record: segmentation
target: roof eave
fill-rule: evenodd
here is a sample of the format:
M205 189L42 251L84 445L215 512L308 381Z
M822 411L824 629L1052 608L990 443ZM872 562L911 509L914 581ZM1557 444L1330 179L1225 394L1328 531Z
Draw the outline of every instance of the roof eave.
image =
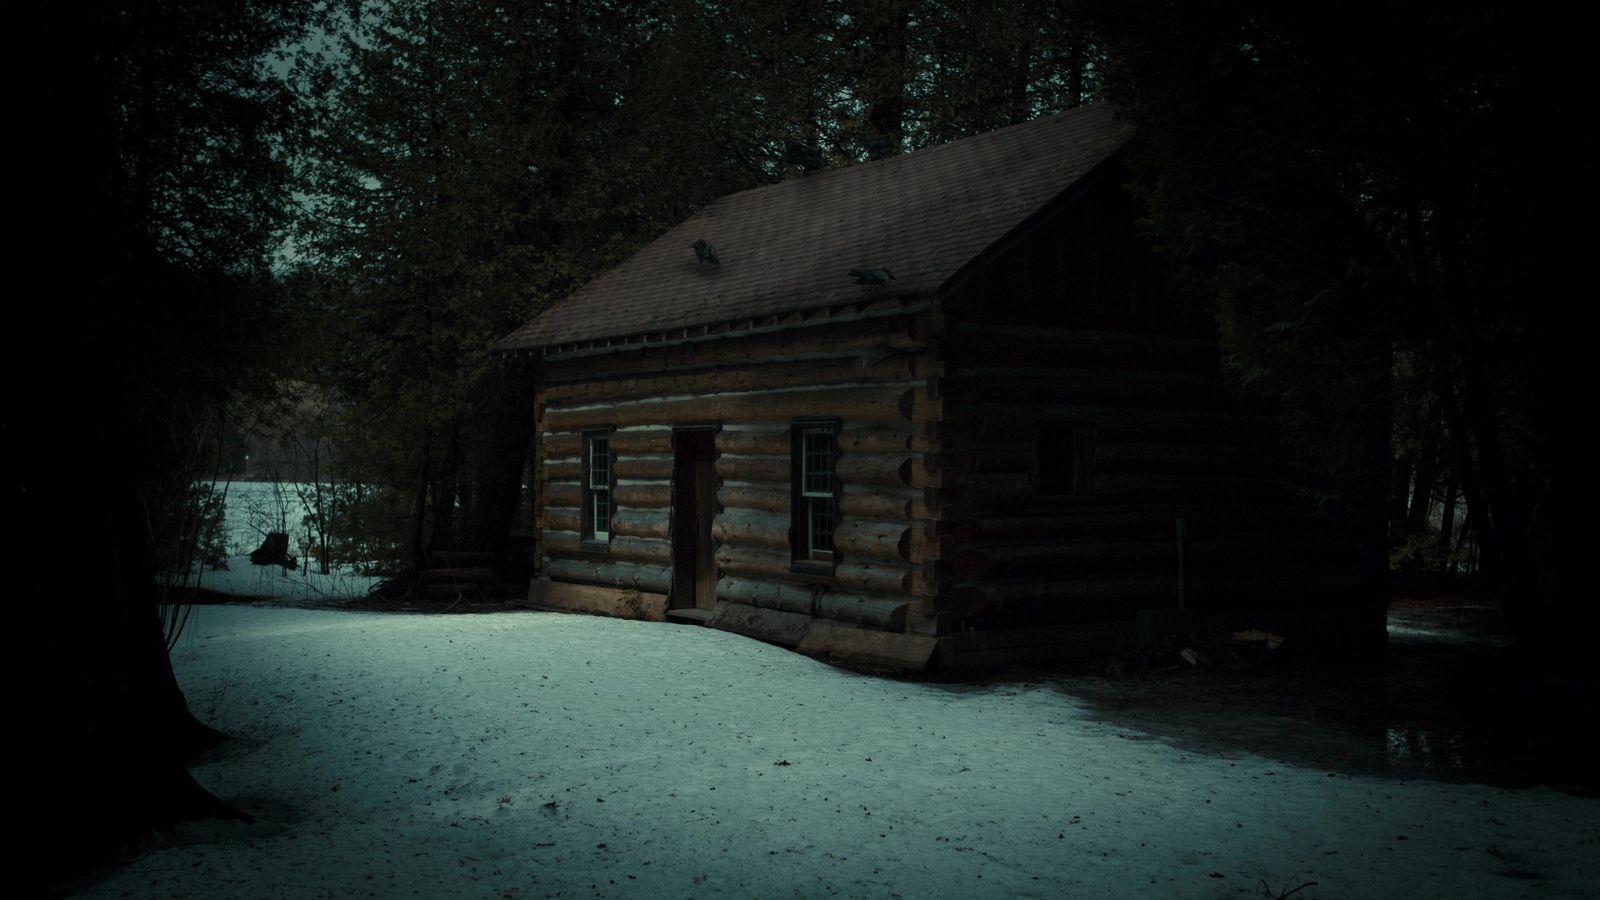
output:
M908 293L887 297L833 304L752 318L725 320L675 328L553 344L532 344L514 347L499 346L491 352L499 358L535 357L550 361L581 358L628 351L724 339L834 323L917 313L930 310L933 298L928 294Z

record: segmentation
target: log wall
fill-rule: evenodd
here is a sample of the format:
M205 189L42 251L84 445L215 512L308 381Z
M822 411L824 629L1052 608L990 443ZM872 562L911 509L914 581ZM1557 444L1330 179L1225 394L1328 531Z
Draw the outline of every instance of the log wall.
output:
M938 448L938 486L927 498L948 541L932 575L941 589L931 608L955 620L941 629L1036 627L1056 622L1129 621L1145 608L1184 605L1197 612L1292 607L1318 608L1379 603L1382 533L1319 518L1305 503L1272 409L1239 400L1223 381L1218 345L1198 304L1189 303L1165 278L1163 264L1135 240L1120 191L1109 181L1091 187L1069 210L998 253L952 292L931 324L943 377L936 387L945 417ZM1088 439L1086 490L1066 501L1043 498L1039 489L1037 433L1040 422L1075 423L1080 440Z
M660 594L672 591L673 426L716 423L717 515L713 521L718 601L898 631L919 626L921 602L936 590L931 570L950 543L936 534L927 496L939 487L935 437L943 406L931 389L942 373L928 352L927 313L909 313L673 347L639 348L577 359L541 363L538 403L539 504L545 577L551 582ZM805 416L838 418L836 561L831 575L795 565L791 557L791 425ZM579 533L582 496L581 440L584 429L610 427L614 466L612 539L604 552L584 544Z

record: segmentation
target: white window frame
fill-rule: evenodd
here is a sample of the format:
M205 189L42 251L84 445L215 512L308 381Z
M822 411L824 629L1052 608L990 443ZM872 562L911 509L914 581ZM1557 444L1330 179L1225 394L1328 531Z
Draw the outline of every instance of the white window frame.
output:
M832 424L804 424L797 427L798 435L799 494L803 508L801 528L801 539L799 559L831 563L834 558L833 536L837 525L837 481L836 468L838 455L836 443L837 427ZM818 437L824 438L828 465L825 490L813 484L815 474L812 470L812 440ZM826 549L818 549L819 537L823 532L816 527L824 508L828 523Z
M583 540L609 543L611 536L610 523L615 511L612 489L614 476L615 456L611 451L609 443L611 431L584 433L583 448L584 527ZM603 446L604 470L597 472L595 455L597 445ZM606 511L604 517L598 514L599 506L603 499Z

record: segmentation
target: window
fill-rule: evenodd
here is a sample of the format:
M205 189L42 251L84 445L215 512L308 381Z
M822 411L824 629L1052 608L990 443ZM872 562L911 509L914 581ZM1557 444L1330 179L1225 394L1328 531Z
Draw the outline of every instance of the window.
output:
M611 489L613 485L612 478L612 456L609 446L609 432L596 432L584 434L584 485L583 536L586 541L609 542L612 511Z
M794 483L792 539L795 559L831 563L833 559L833 534L836 515L835 508L836 484L834 471L836 422L797 424L794 430Z
M1061 500L1088 500L1088 493L1093 427L1085 423L1057 422L1039 422L1035 442L1035 492L1041 498Z

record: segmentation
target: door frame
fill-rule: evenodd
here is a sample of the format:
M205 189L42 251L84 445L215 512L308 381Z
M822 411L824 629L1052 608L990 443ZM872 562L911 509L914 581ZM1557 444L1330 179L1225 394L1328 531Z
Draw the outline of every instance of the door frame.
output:
M696 608L709 610L715 603L715 540L712 534L712 523L716 513L716 497L719 481L715 472L716 449L715 434L723 428L721 422L700 422L673 423L672 430L672 470L669 530L673 576L669 596L669 609ZM704 452L687 459L683 455L687 442L680 440L680 435L692 435ZM692 498L684 492L694 491Z

